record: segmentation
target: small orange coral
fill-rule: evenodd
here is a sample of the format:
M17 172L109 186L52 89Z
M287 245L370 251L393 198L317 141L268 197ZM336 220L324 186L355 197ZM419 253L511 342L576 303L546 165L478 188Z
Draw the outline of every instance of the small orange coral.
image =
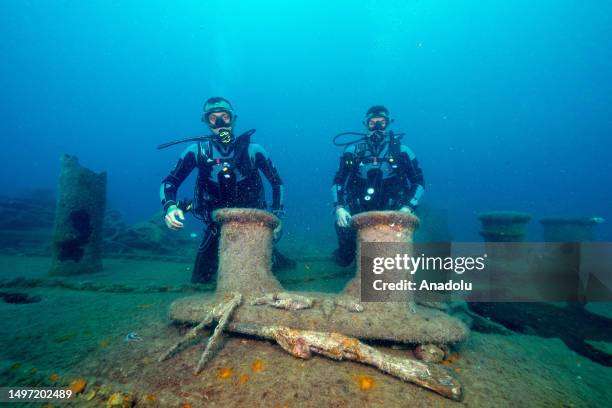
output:
M252 371L257 373L260 372L264 371L265 367L265 365L263 361L259 359L258 359L254 361L251 367Z
M346 339L342 339L342 346L346 348L355 348L359 345L359 341L357 339L353 338L344 338Z
M231 368L224 367L224 368L219 369L217 376L219 379L223 379L223 380L231 378L233 372Z
M179 406L182 408L192 408L192 404L190 403L184 403Z
M53 373L49 376L49 380L54 383L58 381L60 378L59 374L55 373Z
M157 398L155 394L146 394L144 398L146 402L154 402L158 399Z
M88 381L82 378L81 378L73 380L69 385L69 389L75 394L78 394L84 391L86 387Z
M247 383L249 380L249 375L245 374L243 374L239 377L238 382L238 384L242 385L243 384Z
M455 353L451 353L443 362L442 360L442 364L447 365L453 364L458 361L460 357L458 353L454 352Z
M367 375L361 375L357 377L357 383L360 390L364 391L368 391L374 388L375 384L375 380L371 377Z
M131 408L134 404L133 396L129 394L125 394L123 398L123 402L122 407L125 408Z

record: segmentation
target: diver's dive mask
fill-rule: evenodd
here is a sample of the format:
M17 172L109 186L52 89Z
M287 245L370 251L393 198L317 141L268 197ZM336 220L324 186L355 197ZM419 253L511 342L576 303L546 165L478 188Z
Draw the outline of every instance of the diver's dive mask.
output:
M368 128L371 131L383 131L387 128L387 123L386 118L385 120L375 121L369 123Z
M212 113L209 117L207 121L208 126L212 129L217 129L231 126L233 119L233 115L229 112L225 112L223 113L227 115L228 119L226 119L222 116L220 115L215 117L215 121L211 123L212 117L211 119Z
M388 127L389 121L388 116L375 116L367 119L368 136L371 143L377 145L381 143L384 139L385 135L384 130Z

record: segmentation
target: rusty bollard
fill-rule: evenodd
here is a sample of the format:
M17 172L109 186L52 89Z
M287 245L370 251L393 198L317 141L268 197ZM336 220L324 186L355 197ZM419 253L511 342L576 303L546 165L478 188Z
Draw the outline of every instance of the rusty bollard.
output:
M280 221L275 215L259 209L237 208L219 209L213 213L213 219L221 225L219 249L219 261L217 283L217 292L240 292L243 296L264 294L281 290L281 285L271 272L273 243L273 230L279 225Z
M361 276L360 276L362 257L362 243L397 243L402 244L403 252L411 255L413 251L412 245L414 232L418 226L420 220L415 216L409 213L394 211L371 211L369 212L360 213L352 217L352 225L357 231L356 275L345 287L343 294L351 296L356 298L360 298L361 292ZM380 252L375 255L378 257L395 257L397 250L397 246L390 247L390 246L381 245L376 247L376 250Z
M102 239L105 207L106 203L106 172L98 174L80 165L76 156L64 155L61 159L61 171L60 175L57 201L53 242L52 262L49 274L67 276L93 273L102 271L103 244Z

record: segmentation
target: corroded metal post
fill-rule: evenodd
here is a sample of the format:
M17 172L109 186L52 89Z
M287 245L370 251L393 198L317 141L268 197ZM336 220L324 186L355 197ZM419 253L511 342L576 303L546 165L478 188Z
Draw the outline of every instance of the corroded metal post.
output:
M592 242L594 239L594 234L595 226L604 222L604 219L600 217L582 217L578 218L564 217L550 217L539 220L544 229L544 242Z
M519 212L503 211L483 213L478 216L482 224L482 229L480 233L486 242L521 242L525 240L527 234L526 227L531 218L529 214Z
M253 295L261 295L281 290L281 285L271 272L272 252L273 248L272 235L273 229L279 225L280 221L276 216L263 210L238 208L229 208L215 211L213 215L214 220L221 225L221 234L219 248L219 262L217 284L217 293L238 292L246 296Z
M361 276L360 276L362 257L362 243L400 243L405 245L405 253L411 255L413 251L412 245L414 232L419 224L419 219L414 215L407 213L395 211L373 211L357 214L352 219L352 226L357 229L357 250L356 259L357 271L356 275L345 287L343 294L351 296L356 298L360 298L361 286ZM376 256L389 257L395 257L396 247L390 248L391 253L385 253L385 246L383 245L376 248L382 252Z
M55 229L53 240L53 254L50 275L73 275L94 273L102 270L102 244L104 216L106 201L106 172L98 174L80 165L76 156L64 155L61 160L61 169L56 210Z
M415 313L408 313L407 299L392 303L382 302L359 305L360 285L359 277L355 278L343 294L292 292L286 292L271 272L272 231L278 224L278 219L265 211L250 209L222 209L214 213L214 219L222 225L221 234L217 288L214 295L206 294L195 295L175 300L170 307L170 317L176 322L206 326L211 324L220 309L238 294L242 296L241 302L232 313L232 322L227 327L228 331L245 334L262 331L267 327L281 327L322 332L335 332L362 339L383 340L415 344L446 344L464 340L470 332L461 321L439 310L420 306ZM375 242L394 242L407 243L411 248L412 234L418 222L417 218L412 215L394 212L360 215L356 217L363 239ZM376 222L370 225L368 219Z
M532 216L526 213L509 211L496 211L479 214L479 219L482 225L482 229L480 233L485 242L485 248L488 255L492 261L497 260L507 261L510 260L519 260L524 258L526 254L524 245L512 243L525 242L527 235L527 226ZM496 273L498 278L501 273Z

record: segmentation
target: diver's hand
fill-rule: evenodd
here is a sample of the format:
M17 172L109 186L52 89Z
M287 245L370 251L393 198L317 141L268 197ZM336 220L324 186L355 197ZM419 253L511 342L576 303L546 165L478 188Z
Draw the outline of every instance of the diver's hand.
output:
M337 207L337 208L335 212L336 222L338 226L345 228L350 226L352 219L351 215L345 208L341 207Z
M281 239L283 231L283 226L282 222L279 222L278 226L273 230L273 242L275 243L279 241Z
M168 208L165 218L165 223L168 228L174 230L178 230L184 227L184 224L178 220L184 221L184 216L183 211L176 206L177 205L173 205Z
M404 206L398 211L403 212L410 214L414 214L414 212L412 208L408 206Z

